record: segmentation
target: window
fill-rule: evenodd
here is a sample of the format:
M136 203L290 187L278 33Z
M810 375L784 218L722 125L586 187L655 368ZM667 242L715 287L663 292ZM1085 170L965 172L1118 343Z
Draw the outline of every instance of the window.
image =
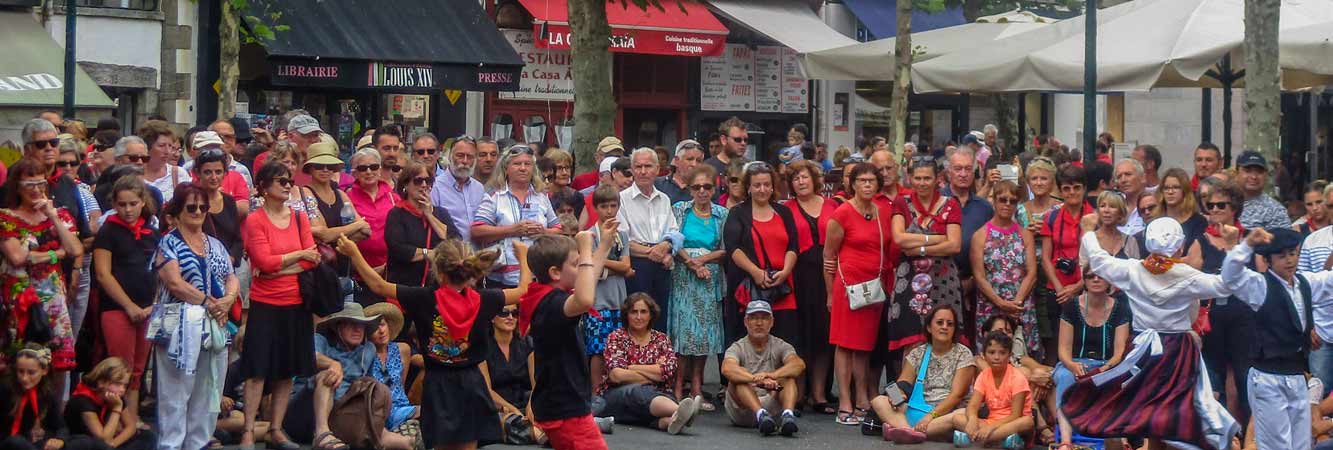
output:
M113 8L149 11L154 11L158 10L159 0L77 0L78 6L85 7Z

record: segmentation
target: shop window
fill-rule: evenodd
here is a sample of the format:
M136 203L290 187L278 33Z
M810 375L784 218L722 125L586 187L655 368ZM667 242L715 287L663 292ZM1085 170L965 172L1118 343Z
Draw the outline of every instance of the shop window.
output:
M159 0L77 0L77 5L83 7L111 8L150 11L154 11L158 10Z
M378 121L381 126L388 124L398 124L402 126L404 131L414 136L421 134L430 128L430 95L394 94L381 95L381 102L380 106L381 116Z

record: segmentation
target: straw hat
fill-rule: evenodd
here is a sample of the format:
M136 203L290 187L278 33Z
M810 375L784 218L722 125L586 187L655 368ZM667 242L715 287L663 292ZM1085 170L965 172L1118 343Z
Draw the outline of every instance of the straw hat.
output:
M352 321L366 326L375 325L380 318L380 315L372 315L368 316L359 303L344 303L344 308L340 311L324 318L317 325L317 330L324 331L342 321Z
M378 316L383 320L388 323L390 340L400 334L404 326L404 317L400 309L391 303L383 302L366 307L363 311L368 315L374 315Z

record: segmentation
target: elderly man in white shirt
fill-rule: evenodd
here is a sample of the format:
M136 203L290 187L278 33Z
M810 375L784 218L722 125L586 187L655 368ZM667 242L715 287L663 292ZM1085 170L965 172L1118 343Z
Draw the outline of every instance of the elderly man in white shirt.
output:
M643 292L651 296L661 307L662 313L654 328L665 333L669 313L670 276L675 250L679 247L681 236L672 212L670 199L653 185L659 170L657 155L652 148L642 147L635 150L630 157L634 184L620 193L621 203L617 218L620 224L620 231L628 234L630 242L631 265L636 275L626 280L627 293Z

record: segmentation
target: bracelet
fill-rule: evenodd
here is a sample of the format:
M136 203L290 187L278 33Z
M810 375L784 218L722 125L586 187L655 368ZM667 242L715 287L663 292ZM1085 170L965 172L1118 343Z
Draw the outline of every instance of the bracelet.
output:
M928 413L928 414L932 419L937 418L938 418L938 413L935 411L933 410Z
M58 260L56 252L53 250L48 250L47 253L51 265L57 264Z

